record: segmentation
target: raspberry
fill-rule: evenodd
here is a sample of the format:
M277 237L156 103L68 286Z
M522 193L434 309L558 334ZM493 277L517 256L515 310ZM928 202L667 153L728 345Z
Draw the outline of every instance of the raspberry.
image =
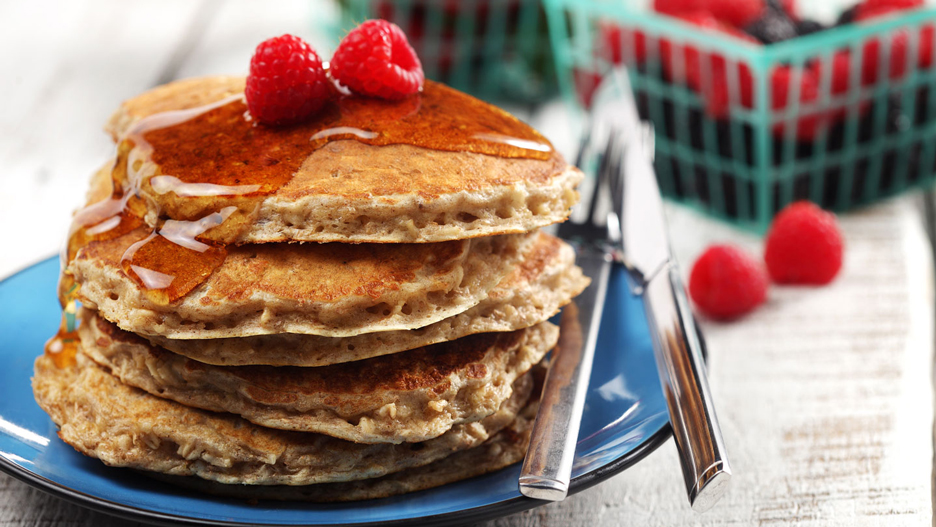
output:
M824 211L814 204L806 201L800 201L789 205L776 216L766 238L765 260L769 274L773 281L778 283L819 285L829 283L837 274L842 266L843 246L842 236L834 215Z
M603 79L603 75L591 71L579 68L573 68L573 80L575 87L575 91L581 104L590 109L594 95Z
M743 63L729 65L724 56L716 53L703 52L692 46L673 46L669 40L661 39L659 44L664 72L671 81L685 81L688 86L701 95L706 104L706 109L709 114L718 117L727 116L729 101L728 84L731 78L729 68L738 67L738 77L742 86L741 90L743 95L746 86L750 87L753 83L753 77L749 67ZM708 12L681 13L678 18L702 28L732 36L748 43L757 44L757 40L743 32L717 19ZM684 65L681 78L676 67L681 61ZM703 72L709 71L708 83Z
M424 83L424 76L420 61L399 26L383 20L369 20L352 30L340 43L331 61L330 70L332 77L355 93L389 99L400 99L421 90Z
M802 68L797 76L792 67L785 65L778 66L770 73L771 91L771 108L775 110L784 110L790 102L790 94L794 87L793 82L798 77L800 106L813 105L820 99L820 80L822 76L822 63L817 61ZM846 109L839 106L830 108L801 109L800 114L794 122L796 139L810 141L814 139L817 133L845 117ZM695 89L701 92L706 103L706 109L713 116L724 117L728 114L730 100L728 86L729 79L725 78L724 68L712 70L720 73L721 82L713 82L710 90ZM850 60L847 52L840 52L834 57L832 68L832 92L837 95L847 91L849 79L848 71ZM738 67L738 78L740 85L740 104L748 109L754 107L755 95L753 75L747 65L742 63ZM779 137L785 135L785 122L778 122L773 127L772 132ZM862 106L859 110L864 111L867 106Z
M811 141L821 129L826 128L831 122L843 118L845 113L842 109L800 110L801 114L794 122L795 126L795 134L798 139ZM777 110L785 109L790 102L790 93L794 88L793 82L796 76L792 68L788 66L782 66L775 69L771 76L772 107ZM819 98L820 67L805 67L800 74L799 100L801 106L816 102ZM778 136L783 136L785 132L785 123L774 124L773 133ZM833 77L835 72L833 67Z
M644 62L647 58L646 35L641 31L607 22L599 22L598 31L598 39L596 43L596 48L602 57L617 65L622 64L629 53L633 53L635 59L638 64Z
M865 0L856 6L856 10L854 14L854 20L858 21L879 16L896 11L911 9L921 7L925 4L924 0Z
M758 18L766 5L765 0L654 0L654 10L661 13L678 16L682 15L688 12L704 12L737 28L744 27Z
M698 259L693 266L689 281L689 292L692 299L704 314L717 319L729 319L736 318L751 311L766 300L768 284L767 278L760 264L741 249L728 245L712 245Z
M246 81L245 96L250 114L262 123L272 125L287 125L301 122L320 110L328 100L331 93L330 84L319 57L311 47L300 38L288 34L266 40L258 45L251 60L249 74Z
M907 72L907 57L909 32L905 30L899 30L894 32L891 38L889 59L881 60L879 55L881 42L876 38L870 38L863 47L862 56L862 81L867 85L875 84L879 76L879 69L889 66L889 75L891 79L899 79ZM925 4L922 0L866 0L856 6L853 18L855 22L873 19L900 11L921 7ZM928 68L933 65L934 35L934 26L928 25L921 28L919 36L917 66L921 68Z

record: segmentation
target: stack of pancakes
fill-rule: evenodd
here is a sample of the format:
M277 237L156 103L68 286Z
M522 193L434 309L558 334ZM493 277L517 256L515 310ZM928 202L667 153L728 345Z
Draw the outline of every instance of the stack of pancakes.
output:
M75 215L59 291L66 313L62 330L37 360L33 386L37 401L60 427L60 437L76 449L109 465L139 469L177 483L227 495L328 501L366 499L431 487L494 470L523 459L536 409L537 366L558 339L558 328L546 321L587 285L569 245L536 229L567 218L582 173L566 164L541 136L502 111L432 82L405 113L398 102L350 101L369 111L395 111L399 125L371 119L367 128L342 126L363 110L346 108L317 130L272 129L250 123L243 110L242 78L199 78L161 86L124 103L108 124L118 145L117 156L93 177L87 206ZM443 135L477 126L480 119L489 144L404 134L408 127ZM381 125L396 132L397 139L381 142ZM449 114L452 107L473 109L470 114ZM309 138L321 143L307 150Z

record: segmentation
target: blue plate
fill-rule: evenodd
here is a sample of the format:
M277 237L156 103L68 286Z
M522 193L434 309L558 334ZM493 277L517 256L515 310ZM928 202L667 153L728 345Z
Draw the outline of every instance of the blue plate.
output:
M403 524L440 525L478 521L519 511L546 503L521 496L518 490L519 464L484 476L430 490L386 499L335 505L268 502L255 503L197 495L152 480L133 471L107 467L78 453L57 438L55 425L33 400L30 385L34 358L42 352L44 342L56 332L60 314L55 292L59 260L50 258L0 282L0 356L4 362L0 372L0 470L52 494L101 511L143 521L199 523L214 525L399 525ZM571 492L578 492L613 476L651 452L671 435L666 403L661 390L641 301L629 294L622 271L616 268L611 280L577 448Z

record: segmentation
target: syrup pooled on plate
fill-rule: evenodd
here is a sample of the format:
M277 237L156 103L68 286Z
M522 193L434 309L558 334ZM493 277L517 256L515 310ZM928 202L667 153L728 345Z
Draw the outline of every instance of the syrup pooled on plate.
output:
M233 96L203 107L160 113L140 119L120 141L112 176L112 196L82 209L76 216L66 258L69 263L85 245L122 236L146 224L155 225L150 234L129 244L120 263L123 271L139 285L153 302L164 305L178 300L202 284L226 258L225 245L237 238L262 200L289 182L310 153L332 141L350 139L377 146L404 144L443 151L468 152L511 158L548 160L555 154L549 142L532 128L498 108L440 84L427 82L423 93L398 101L348 96L331 103L310 121L287 127L270 127L251 121L242 96ZM173 193L174 199L159 201L159 211L139 197L143 187L157 196Z

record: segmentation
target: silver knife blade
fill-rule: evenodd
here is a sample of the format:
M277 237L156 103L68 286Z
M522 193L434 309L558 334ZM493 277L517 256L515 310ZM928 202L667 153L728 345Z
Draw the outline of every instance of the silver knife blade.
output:
M560 323L560 337L543 387L543 396L531 435L531 443L522 467L519 483L521 493L532 498L553 501L563 500L568 494L576 443L589 381L600 322L602 316L612 262L610 255L594 250L578 251L576 263L591 280L591 284L570 304L564 308ZM549 438L563 438L559 442Z
M624 262L629 271L632 292L642 297L653 340L654 351L662 386L664 390L691 507L698 512L705 511L720 499L732 474L709 388L699 340L676 262L671 253L662 200L645 139L640 133L629 133L624 155L624 196L615 212L621 220ZM595 113L621 130L642 130L626 72L616 71L607 85L603 84L596 94L596 107L606 101Z
M631 283L636 289L635 294L640 294L640 286L662 269L671 256L660 193L651 160L653 152L646 152L645 128L641 124L631 90L628 76L625 70L614 70L603 80L594 97L595 105L592 115L596 121L594 125L599 134L620 134L625 145L623 162L626 176L624 181L623 208L614 211L620 219L623 248L623 263L635 278Z
M640 144L639 137L635 137L625 150L624 159L625 172L624 185L623 211L615 211L621 216L621 226L624 264L635 279L632 284L642 285L660 272L671 259L671 253L668 234L663 213L663 205L654 170L649 157Z

